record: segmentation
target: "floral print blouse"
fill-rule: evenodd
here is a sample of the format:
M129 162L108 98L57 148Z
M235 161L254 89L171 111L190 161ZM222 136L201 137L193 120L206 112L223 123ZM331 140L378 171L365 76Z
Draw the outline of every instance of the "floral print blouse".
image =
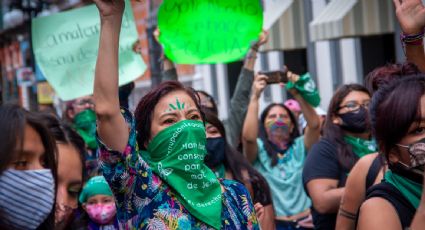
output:
M104 177L108 182L115 196L117 208L117 215L121 229L213 229L213 228L192 216L176 197L174 192L160 177L153 173L149 166L142 158L136 141L135 120L133 114L127 110L123 109L121 111L129 127L129 140L124 152L122 153L108 149L98 137L100 162ZM221 229L260 229L255 213L251 198L246 188L240 183L233 181L220 179L220 183L224 189L222 203L222 218Z

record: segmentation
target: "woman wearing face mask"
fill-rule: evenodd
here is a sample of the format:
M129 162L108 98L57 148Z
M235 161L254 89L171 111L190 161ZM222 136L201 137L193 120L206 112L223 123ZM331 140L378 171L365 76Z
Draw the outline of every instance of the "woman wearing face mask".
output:
M67 102L65 110L63 116L65 121L69 123L83 139L86 146L87 151L85 151L85 163L84 165L86 169L88 175L98 175L98 165L96 153L97 149L96 132L96 115L94 110L95 106L92 96L84 96L71 101Z
M383 182L369 189L367 195L367 199L362 205L359 212L358 229L379 229L385 226L385 229L405 229L409 227L420 202L422 191L423 175L425 160L424 142L425 134L425 75L418 75L400 79L379 90L374 94L371 109L372 122L376 139L379 145L380 151L385 157L388 163L389 170L385 173Z
M335 229L336 217L347 177L350 171L359 158L372 153L377 152L375 141L371 139L370 124L368 113L368 107L370 100L370 95L368 90L363 86L356 84L342 85L335 93L331 100L323 130L324 137L312 147L307 158L303 173L303 182L306 189L313 202L313 206L312 210L314 223L316 229Z
M72 229L72 226L76 211L78 207L78 197L82 187L85 176L84 164L85 146L83 139L68 125L60 122L55 116L48 114L43 114L42 116L45 123L55 139L58 152L58 176L56 194L55 221L55 230L66 229Z
M358 211L366 196L366 191L375 184L380 183L387 167L385 160L380 153L374 153L363 157L357 161L351 170L347 178L343 196L341 199L340 206L336 223L336 230L352 230L356 229L356 226ZM418 68L413 64L406 62L404 63L388 64L384 66L376 68L366 76L364 85L369 91L373 95L374 92L393 81L401 78L405 76L419 73Z
M28 112L16 105L5 105L0 107L0 208L0 229L54 229L54 214L56 170L56 153L55 142L46 126L40 121L40 117L33 113Z
M95 0L101 16L101 28L100 45L95 75L94 94L98 124L98 131L100 146L100 159L103 173L115 196L117 207L117 215L121 228L175 229L259 229L250 195L244 186L239 183L227 180L218 180L215 175L204 163L206 152L206 134L198 99L192 90L177 82L164 82L141 99L134 116L128 111L119 109L118 92L118 61L119 35L125 1L119 0Z
M206 124L206 134L207 138L206 147L208 153L205 159L205 164L214 171L217 177L226 179L235 180L245 185L248 190L249 191L254 203L258 220L262 230L275 229L274 217L274 213L270 191L267 182L246 160L241 153L239 153L232 147L227 142L225 129L223 124L216 115L204 109Z
M301 176L307 151L313 143L319 139L320 133L320 123L319 118L314 109L306 100L317 106L320 101L313 82L308 74L300 76L288 72L289 84L290 92L299 103L307 122L307 126L305 136L299 136L297 124L297 120L288 108L282 104L272 104L267 107L261 115L260 123L258 120L259 98L266 85L266 81L267 76L262 75L258 75L255 80L253 86L251 99L244 125L243 132L243 148L247 158L252 164L266 179L271 189L275 213L276 229L289 229L312 226L305 223L305 219L309 219L311 202L305 193L302 184Z

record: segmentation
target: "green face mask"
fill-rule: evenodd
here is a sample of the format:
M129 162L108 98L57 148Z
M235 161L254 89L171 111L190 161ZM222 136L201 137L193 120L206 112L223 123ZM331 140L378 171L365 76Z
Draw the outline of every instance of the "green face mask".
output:
M74 127L79 134L83 139L90 149L95 149L97 148L96 135L96 115L94 111L90 109L87 109L77 114L74 118Z
M219 230L221 224L222 194L220 184L214 173L204 164L204 158L207 153L205 146L206 142L206 133L203 123L199 121L189 120L183 120L159 132L153 139L148 146L147 151L142 151L143 158L157 175L158 175L170 186L176 191L177 198L194 217Z

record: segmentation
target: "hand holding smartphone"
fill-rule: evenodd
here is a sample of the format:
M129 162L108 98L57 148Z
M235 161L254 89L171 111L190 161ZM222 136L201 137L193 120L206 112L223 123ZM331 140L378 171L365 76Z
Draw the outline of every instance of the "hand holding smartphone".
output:
M269 78L266 80L267 84L268 84L287 83L288 81L287 70L278 70L274 71L262 71L258 73L260 74L265 75Z

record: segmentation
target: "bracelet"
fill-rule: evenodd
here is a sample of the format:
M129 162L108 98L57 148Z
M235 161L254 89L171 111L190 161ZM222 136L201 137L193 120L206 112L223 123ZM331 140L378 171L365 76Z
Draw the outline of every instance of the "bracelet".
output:
M425 32L423 29L420 33L416 34L411 34L413 35L401 33L400 36L400 38L403 44L406 45L421 45L423 44L423 40L425 33Z

